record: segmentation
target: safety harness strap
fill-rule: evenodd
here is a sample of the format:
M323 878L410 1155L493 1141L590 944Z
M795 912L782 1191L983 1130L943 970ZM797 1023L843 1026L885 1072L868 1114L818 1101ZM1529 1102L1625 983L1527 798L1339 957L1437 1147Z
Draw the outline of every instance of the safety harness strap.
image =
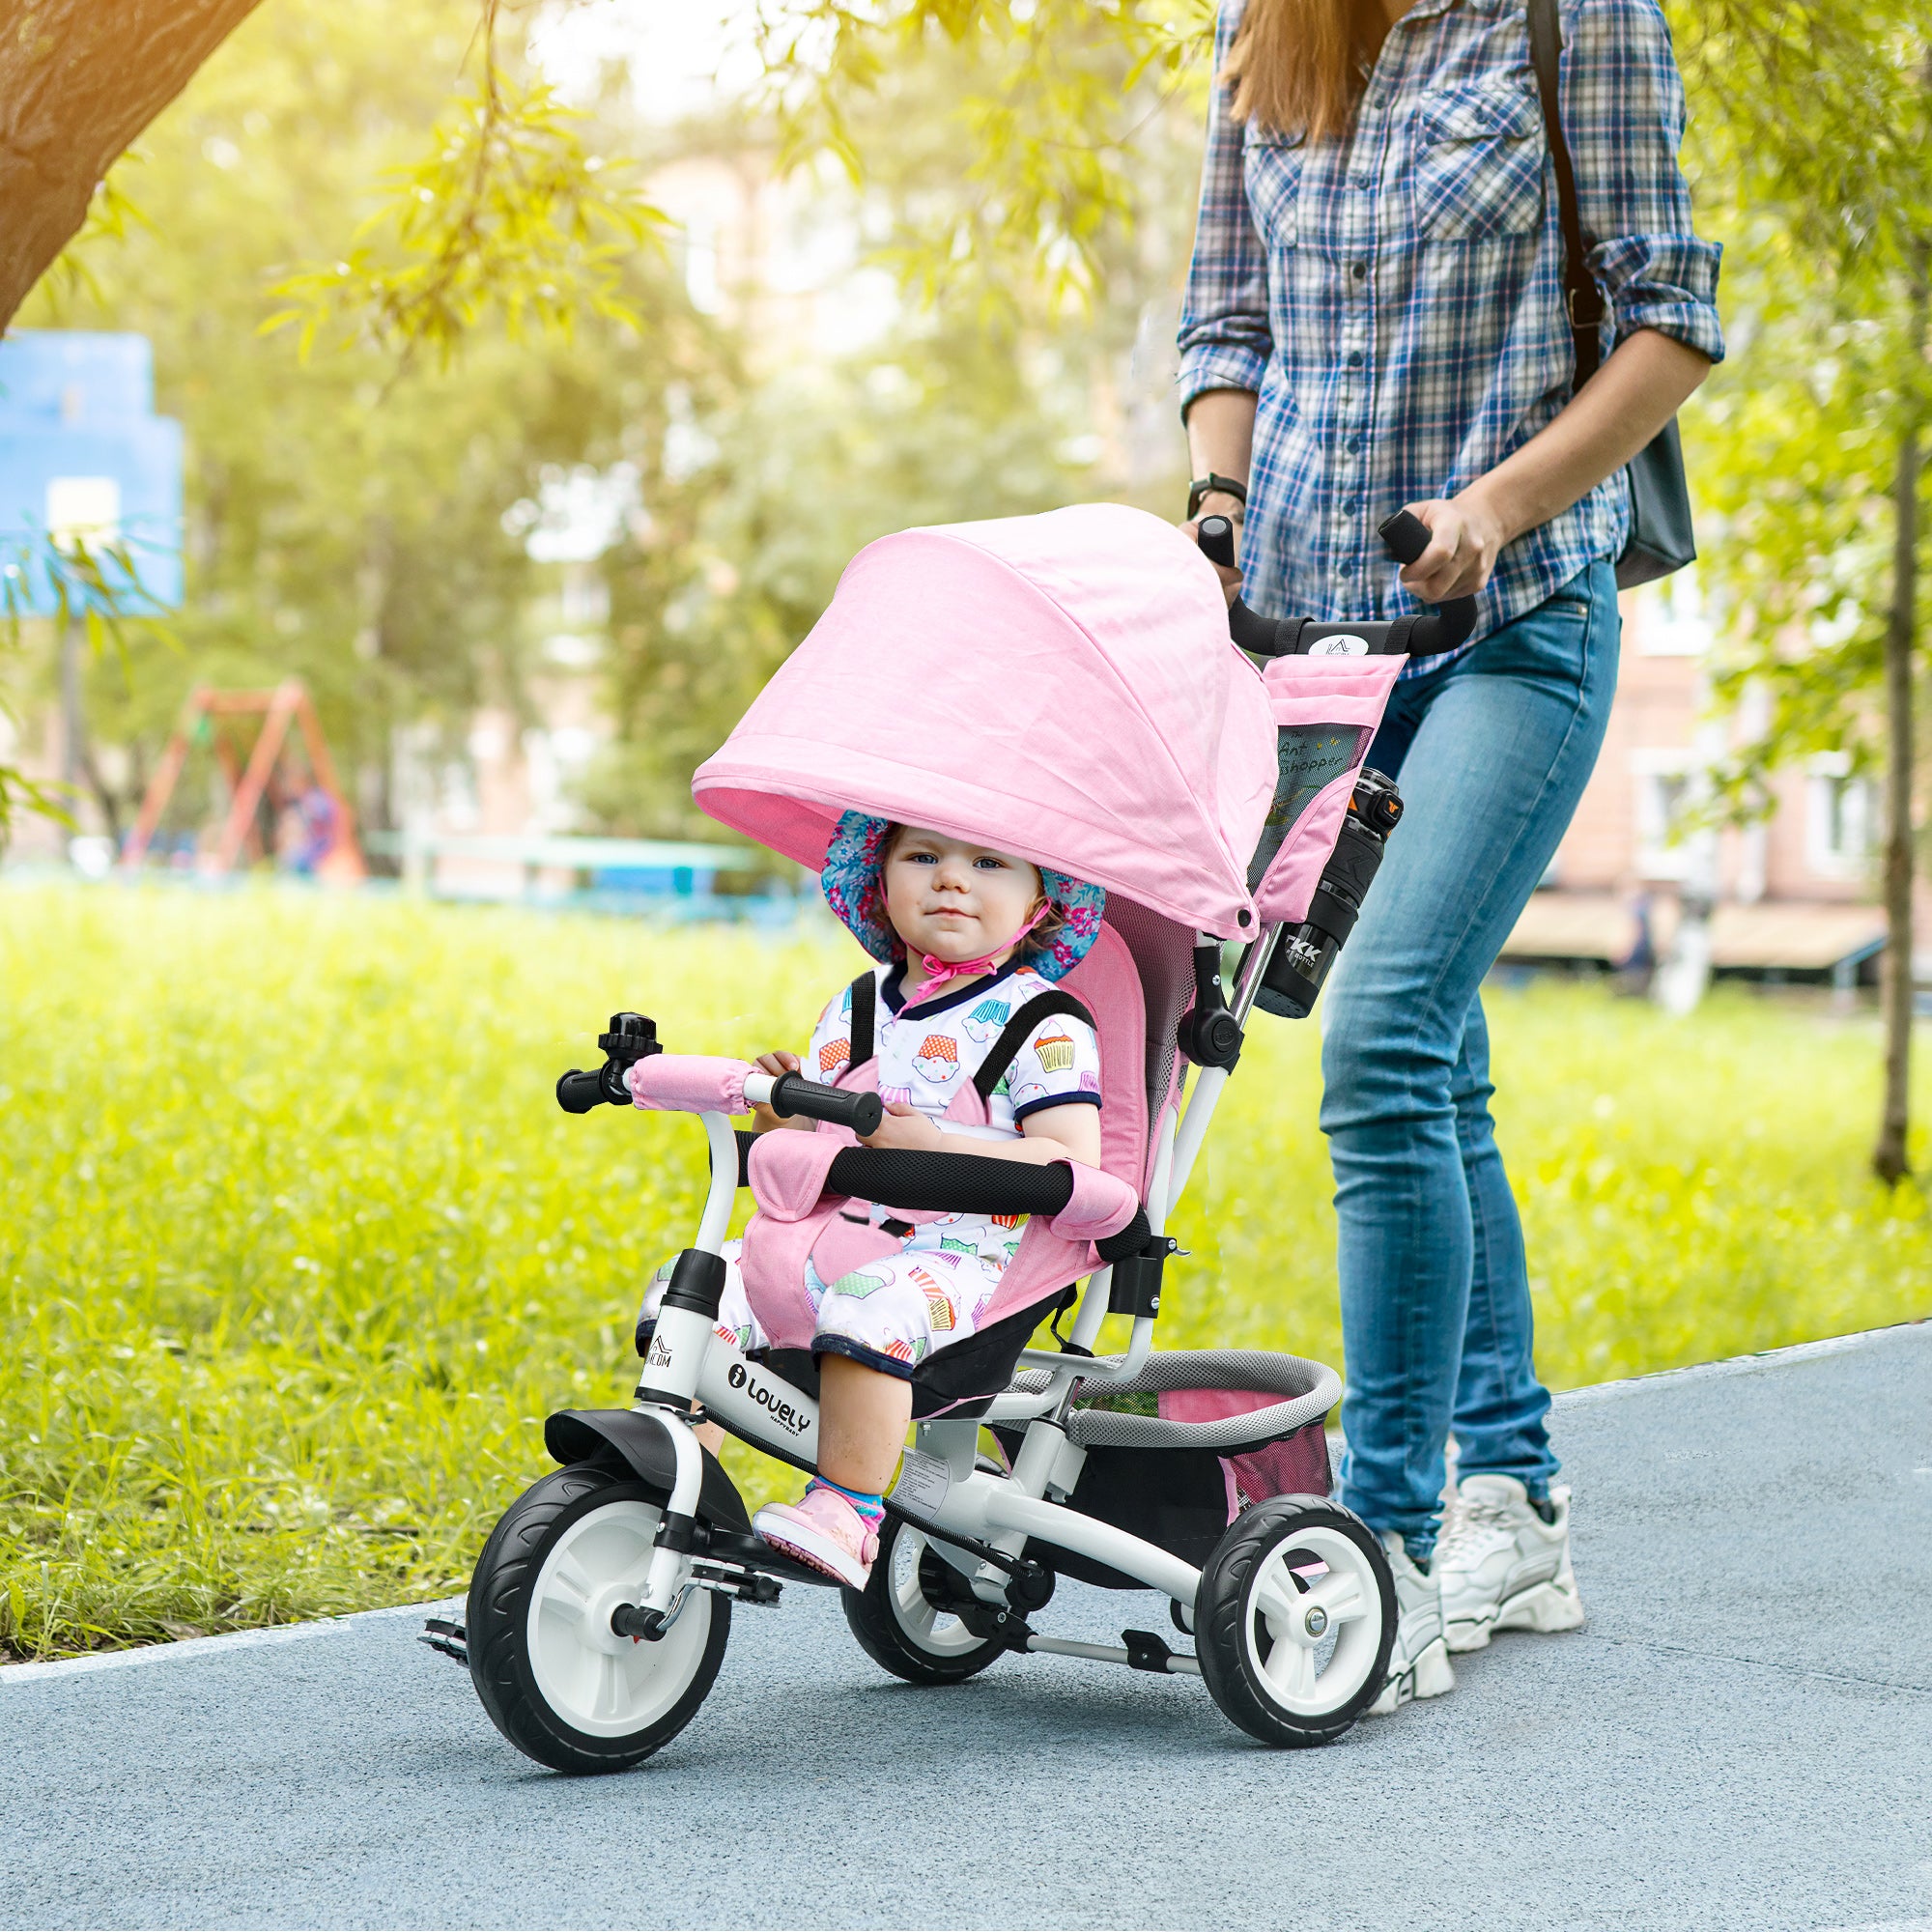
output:
M1006 1025L974 1077L974 1084L982 1101L988 1103L1017 1054L1039 1022L1056 1015L1074 1016L1094 1028L1093 1015L1081 1001L1064 990L1056 989L1041 993L1023 1005Z
M875 1047L874 1041L877 982L874 973L867 971L857 977L850 986L851 1011L850 1055L849 1067L856 1068L873 1058Z

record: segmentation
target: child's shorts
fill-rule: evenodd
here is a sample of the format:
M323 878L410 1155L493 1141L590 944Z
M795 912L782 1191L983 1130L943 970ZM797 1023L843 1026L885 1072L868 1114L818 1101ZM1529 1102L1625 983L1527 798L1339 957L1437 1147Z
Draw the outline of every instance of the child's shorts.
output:
M907 1379L926 1356L976 1332L1019 1241L1019 1227L960 1215L916 1228L898 1254L882 1257L825 1285L808 1261L805 1283L818 1315L811 1351L843 1354L870 1368ZM747 1353L770 1346L747 1296L738 1265L742 1242L733 1239L723 1246L727 1271L719 1316L719 1329ZM654 1278L639 1313L639 1343L648 1339L673 1265L667 1262Z

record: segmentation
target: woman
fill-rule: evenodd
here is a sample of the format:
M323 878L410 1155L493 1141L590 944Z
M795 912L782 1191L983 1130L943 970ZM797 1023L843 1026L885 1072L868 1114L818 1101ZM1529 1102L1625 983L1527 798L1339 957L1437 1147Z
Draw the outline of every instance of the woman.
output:
M1480 620L1462 653L1406 667L1368 761L1400 779L1407 810L1325 999L1322 1118L1335 1172L1347 1378L1342 1494L1389 1547L1402 1613L1391 1680L1378 1710L1452 1688L1447 1650L1480 1648L1493 1628L1571 1629L1583 1620L1532 1355L1531 1309L1520 1221L1493 1137L1481 981L1555 851L1604 740L1620 639L1613 566L1628 535L1626 464L1665 423L1723 352L1715 296L1719 250L1694 237L1677 156L1684 99L1656 0L1563 0L1562 110L1611 353L1575 398L1558 206L1519 0L1223 0L1199 227L1179 332L1182 405L1195 478L1188 516L1218 511L1240 522L1245 600L1268 614L1372 619L1475 592ZM1397 581L1375 528L1405 503L1432 529L1430 547ZM1455 1430L1461 1484L1449 1532L1436 1549L1447 1433Z

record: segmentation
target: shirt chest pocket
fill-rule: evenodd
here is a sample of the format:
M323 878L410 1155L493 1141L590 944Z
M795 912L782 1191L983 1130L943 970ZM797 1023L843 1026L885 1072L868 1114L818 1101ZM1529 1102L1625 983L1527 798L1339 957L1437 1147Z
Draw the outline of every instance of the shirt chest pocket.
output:
M1433 240L1473 240L1538 229L1543 215L1544 133L1538 102L1526 92L1491 86L1448 90L1424 97L1414 123L1413 190L1417 232Z
M1298 211L1306 143L1300 135L1287 136L1250 130L1243 144L1244 183L1249 206L1259 234L1271 250L1297 246L1299 221Z

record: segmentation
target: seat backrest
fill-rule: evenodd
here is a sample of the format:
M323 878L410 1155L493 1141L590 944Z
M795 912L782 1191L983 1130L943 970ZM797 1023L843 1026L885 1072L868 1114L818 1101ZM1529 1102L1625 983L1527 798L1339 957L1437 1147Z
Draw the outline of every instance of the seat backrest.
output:
M1173 1092L1177 1062L1176 1032L1179 1018L1192 998L1191 935L1186 929L1123 898L1110 897L1104 924L1086 957L1060 982L1093 1012L1099 1040L1102 1091L1102 1166L1145 1193L1150 1160L1150 1138Z
M1140 1188L1143 1181L1149 1127L1148 1099L1144 1077L1146 1018L1142 985L1131 953L1120 934L1104 923L1087 954L1061 982L1064 989L1080 1000L1094 1016L1098 1038L1103 1103L1100 1109L1102 1168Z

